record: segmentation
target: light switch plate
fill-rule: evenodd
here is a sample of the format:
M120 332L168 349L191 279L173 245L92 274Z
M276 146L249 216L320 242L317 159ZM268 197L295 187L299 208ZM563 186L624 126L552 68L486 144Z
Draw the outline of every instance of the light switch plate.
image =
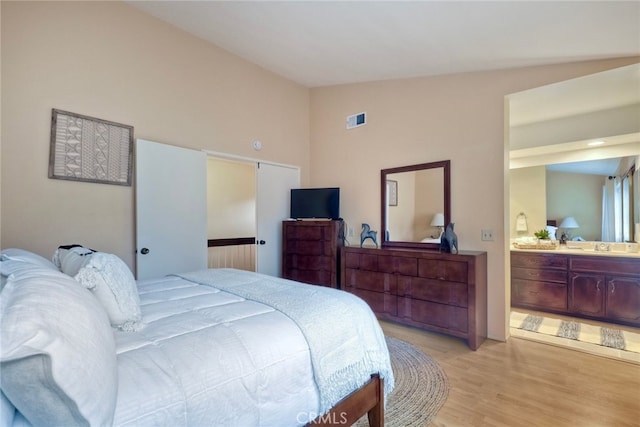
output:
M481 232L481 240L484 241L493 241L494 239L493 231L488 229L482 229Z

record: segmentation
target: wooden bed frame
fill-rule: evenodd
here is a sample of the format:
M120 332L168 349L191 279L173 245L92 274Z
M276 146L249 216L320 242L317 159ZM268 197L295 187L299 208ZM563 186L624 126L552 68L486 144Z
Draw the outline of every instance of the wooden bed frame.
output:
M368 417L370 427L384 427L384 380L377 374L373 374L370 380L359 389L353 392L339 402L327 413L318 417L307 425L312 426L351 426L366 413Z

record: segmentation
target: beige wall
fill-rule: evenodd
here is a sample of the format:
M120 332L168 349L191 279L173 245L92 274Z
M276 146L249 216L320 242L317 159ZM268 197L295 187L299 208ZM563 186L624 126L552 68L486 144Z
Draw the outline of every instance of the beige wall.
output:
M505 236L508 232L508 159L505 141L504 96L511 93L636 62L636 58L336 86L307 90L119 2L1 2L2 70L2 247L19 246L49 257L59 243L81 242L118 254L132 266L134 253L133 188L47 179L50 108L58 108L135 126L136 137L193 148L201 148L301 166L303 185L340 186L342 215L359 235L359 223L367 222L380 231L379 172L384 168L448 159L452 162L452 212L461 248L489 251L489 336L504 340L509 297L505 283ZM369 124L349 131L345 130L345 116L366 110ZM480 229L493 228L496 241L481 242ZM262 152L253 152L250 142L257 137L265 143Z
M207 201L208 239L218 239L248 237L256 237L256 169L254 163L241 162L213 157L208 157L207 162Z
M447 159L451 160L452 216L461 249L487 251L489 289L488 320L490 338L505 339L507 332L506 322L510 297L505 278L509 273L505 260L509 231L508 146L505 142L505 96L512 93L637 62L638 58L623 59L495 71L354 84L311 89L311 182L341 186L341 214L351 226L365 222L380 231L379 182L381 169ZM350 114L367 111L367 125L350 130L345 130L345 118ZM481 229L492 229L496 240L489 242L481 241Z
M528 168L512 169L510 172L510 216L509 221L510 237L533 236L535 232L545 228L547 219L546 184L546 170L544 166L537 166ZM520 232L516 230L516 222L517 218L520 213L524 213L527 221L527 231Z
M581 228L568 231L571 237L579 236L588 241L602 240L602 188L606 180L604 176L554 171L547 171L546 187L547 201L547 219L556 219L559 226L563 219L569 216L573 216Z
M388 220L389 238L392 240L405 241L414 241L413 235L415 212L415 198L414 198L416 182L416 175L413 171L412 173L404 173L392 174L389 179L397 182L397 205L387 207L388 211ZM374 226L373 230L380 231L381 229ZM382 242L380 236L377 242ZM344 195L340 197L344 200ZM349 221L347 224L352 225Z
M308 182L309 160L309 90L277 76L120 2L13 2L1 1L2 96L2 200L1 223L3 248L19 246L50 258L58 244L81 243L120 255L132 268L134 257L134 187L128 187L47 179L51 114L52 107L134 126L134 137L192 148L199 148L301 166L303 183ZM251 144L255 138L263 142L263 151L255 152Z

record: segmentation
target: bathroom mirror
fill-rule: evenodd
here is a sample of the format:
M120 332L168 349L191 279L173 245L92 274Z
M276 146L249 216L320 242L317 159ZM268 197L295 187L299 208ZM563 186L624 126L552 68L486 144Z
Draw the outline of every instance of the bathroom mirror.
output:
M381 234L381 246L386 247L425 248L438 249L440 244L440 235L445 225L451 221L450 197L450 160L440 161L399 167L381 170L381 222L383 230Z
M640 199L637 170L640 164L640 63L626 66L509 95L509 122L511 209L511 237L531 235L551 220L561 221L568 216L575 217L580 227L570 232L573 237L579 236L587 240L614 242L633 241L640 222ZM607 216L602 213L610 211L605 203L608 192L602 189L615 184L619 186L617 208ZM515 219L520 212L525 213L530 227L525 231L516 230ZM613 233L604 232L611 229L620 229Z

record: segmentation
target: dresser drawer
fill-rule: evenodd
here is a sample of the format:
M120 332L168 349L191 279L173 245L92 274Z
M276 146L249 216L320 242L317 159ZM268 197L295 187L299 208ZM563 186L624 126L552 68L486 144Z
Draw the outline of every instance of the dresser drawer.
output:
M411 324L420 324L426 326L434 326L462 332L468 332L468 310L464 308L441 304L409 298L398 298L398 315L402 318L409 320Z
M349 252L347 251L345 255L345 266L348 268L359 269L373 271L378 271L378 256L370 254L365 254Z
M533 281L516 279L512 279L511 297L513 305L521 305L539 308L545 308L559 310L567 310L567 288L566 284L561 284L549 282Z
M334 274L329 270L316 270L294 269L290 269L289 272L288 279L294 280L306 283L330 287L334 287L332 281Z
M543 268L547 269L551 268L558 269L562 269L566 270L568 267L568 257L564 255L550 254L539 254L527 252L521 253L511 251L511 267L534 268Z
M386 292L396 294L397 290L397 277L393 274L348 268L345 268L345 281L343 285L350 291L353 289L365 290L382 293Z
M435 259L419 259L418 272L419 277L458 282L467 283L468 277L468 265L466 262L446 261Z
M636 258L619 258L590 256L571 256L570 269L572 270L595 272L603 274L626 274L640 276L640 259Z
M324 241L317 241L295 240L290 240L286 242L287 246L287 253L291 253L309 255L331 255L334 249L330 242Z
M286 227L285 237L286 239L297 240L321 240L325 238L323 230L326 227L306 225L301 225L293 227Z
M454 305L460 307L467 307L468 303L468 288L467 284L454 282L448 282L432 279L398 277L398 295L426 301L430 301L445 304Z
M332 257L324 256L318 256L294 254L286 254L286 263L290 269L326 270L330 271L336 269L336 264Z
M551 282L566 284L567 282L567 271L563 270L545 269L547 270L528 268L521 268L512 268L511 273L512 279L516 279Z
M366 290L348 287L347 291L365 300L375 314L381 317L391 316L396 317L398 312L397 301L398 300L397 296L387 293L373 292ZM348 325L344 326L348 328Z
M379 270L391 273L397 273L410 276L416 276L418 272L418 260L414 257L388 256L378 256L377 264Z

